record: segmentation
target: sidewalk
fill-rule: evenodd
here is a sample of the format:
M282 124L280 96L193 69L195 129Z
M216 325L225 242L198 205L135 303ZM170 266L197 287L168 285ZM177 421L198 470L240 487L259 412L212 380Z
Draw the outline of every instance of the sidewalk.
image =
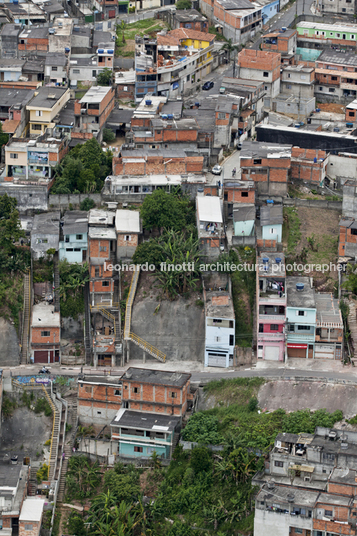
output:
M292 370L319 371L323 372L344 373L349 373L357 378L357 367L353 367L350 365L343 365L340 360L320 359L316 359L290 358L287 363L276 361L269 361L259 360L253 368L257 370L267 370L271 369Z

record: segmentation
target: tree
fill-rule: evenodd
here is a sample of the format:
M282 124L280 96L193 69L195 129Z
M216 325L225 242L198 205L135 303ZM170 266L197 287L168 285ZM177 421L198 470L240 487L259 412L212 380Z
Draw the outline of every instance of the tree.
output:
M235 52L239 50L240 47L237 45L233 45L231 37L223 46L222 49L227 50L228 54L228 60L230 63L231 59L231 54L234 53L233 64L233 77L235 77L235 69L236 63Z
M212 459L210 453L206 447L196 447L192 450L190 464L196 474L202 472L209 472L212 466Z
M169 229L173 229L176 231L181 231L189 225L195 223L194 218L194 211L188 197L179 195L175 193L167 193L162 189L157 189L150 195L146 196L140 211L143 223L143 228L150 230L155 228L160 229L162 233L164 228Z
M102 72L98 73L97 78L97 85L100 86L110 86L112 83L112 70L106 67Z
M176 9L178 10L191 9L192 7L192 2L189 0L178 0L176 3Z
M95 207L95 203L93 199L89 198L85 198L80 204L80 210L84 211L88 211Z
M9 138L9 134L3 132L2 125L1 121L0 124L0 151L2 147L2 146L6 144L8 142Z
M354 265L348 264L347 265L346 270L347 278L346 282L341 286L350 292L351 292L355 295L357 295L357 272Z
M119 29L122 34L122 43L124 44L126 43L125 36L125 30L127 26L127 23L123 20L121 20L119 25L118 26Z
M104 128L103 131L103 141L107 143L113 142L116 138L116 137L114 133L111 129L107 128Z
M197 412L192 415L182 433L182 440L187 441L216 445L224 441L218 432L218 417L201 412Z

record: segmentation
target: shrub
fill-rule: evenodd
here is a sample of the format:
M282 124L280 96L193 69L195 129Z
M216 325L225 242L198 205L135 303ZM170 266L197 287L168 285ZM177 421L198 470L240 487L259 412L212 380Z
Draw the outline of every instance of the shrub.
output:
M103 141L107 143L109 142L113 142L116 138L115 134L114 133L111 129L105 128L104 127L103 134Z
M49 467L47 464L43 464L37 472L36 475L37 480L38 484L41 484L42 481L48 479L49 471Z
M88 211L93 208L95 207L95 203L93 199L89 198L85 198L80 204L80 210L84 211Z

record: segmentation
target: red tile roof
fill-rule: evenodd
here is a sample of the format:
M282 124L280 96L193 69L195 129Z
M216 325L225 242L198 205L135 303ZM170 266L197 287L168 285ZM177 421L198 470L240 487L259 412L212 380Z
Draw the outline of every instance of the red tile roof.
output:
M177 37L170 35L171 33L170 31L169 33L165 35L161 35L157 34L157 42L158 46L180 46L180 41Z
M215 39L215 35L190 29L181 28L170 31L167 35L168 35L176 37L181 40L185 39L189 39L203 41L213 42Z

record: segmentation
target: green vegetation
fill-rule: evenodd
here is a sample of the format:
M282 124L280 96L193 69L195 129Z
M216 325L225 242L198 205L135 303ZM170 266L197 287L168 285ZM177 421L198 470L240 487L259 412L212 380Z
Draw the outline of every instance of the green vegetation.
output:
M37 472L36 475L37 480L38 484L41 484L43 480L44 481L48 480L49 470L49 465L45 464L43 464Z
M93 199L89 198L85 198L80 204L80 210L84 211L88 211L95 207L95 203Z
M147 230L159 229L162 233L164 229L171 229L177 231L188 230L193 233L196 230L195 225L195 213L194 206L189 197L181 193L179 188L171 193L167 193L162 189L157 189L150 195L146 197L141 207L140 212L143 224L143 228Z
M95 138L89 140L82 145L79 144L70 151L61 161L57 166L56 171L56 180L50 192L56 194L79 193L87 193L100 192L103 186L105 177L111 172L112 154L109 152L104 152Z
M52 281L53 277L53 262L51 258L47 257L42 257L36 261L33 261L33 280L35 283Z
M3 393L2 406L2 414L5 419L11 417L13 413L17 406L17 404L15 400L13 400L7 396L5 392Z
M112 70L106 67L106 68L97 75L97 85L100 86L110 86L112 83L113 75Z
M235 59L235 53L240 50L241 47L238 45L233 45L232 39L228 39L228 41L224 44L222 48L223 50L227 50L228 54L228 61L232 60L231 59L231 54L233 54Z
M193 415L189 420L182 434L182 439L185 441L198 442L205 444L217 445L223 442L223 437L218 432L218 421L217 417L200 412Z
M216 37L216 41L226 41L226 39L214 26L210 26L209 28L209 32L210 34L214 34Z
M41 413L43 412L48 417L52 415L52 409L47 400L48 399L42 398L37 398L35 406L35 410L34 408L35 413Z
M72 499L81 500L91 497L95 494L98 487L101 481L99 464L97 462L93 463L86 456L72 456L69 460L66 478L67 501L71 501Z
M9 134L3 132L2 125L1 121L0 124L0 151L2 147L2 146L6 144L8 142L9 138Z
M116 32L117 36L116 43L116 56L129 57L134 57L134 50L129 49L130 47L127 42L129 40L134 41L136 35L141 36L153 34L163 29L165 25L161 20L159 24L156 19L151 18L151 19L140 20L129 24L122 20L116 27Z
M294 207L284 207L284 217L283 234L286 240L287 237L287 249L288 255L296 255L296 248L301 238L301 234L300 227L301 223L297 213L297 209Z
M21 399L22 405L23 405L30 409L30 408L33 403L35 397L33 391L31 391L29 395L27 392L28 391L23 391L21 395Z
M84 313L84 296L83 292L85 284L89 281L88 264L81 265L76 263L71 265L67 260L64 260L59 263L60 283L59 291L60 293L60 309L63 317L70 317L77 319L79 314Z
M178 0L176 3L176 9L178 10L191 9L192 7L192 2L189 0Z
M319 242L314 244L316 248L309 252L307 256L307 262L311 264L319 264L333 262L336 260L338 245L338 237L334 236L330 234L324 234L319 236Z
M115 134L112 130L108 128L104 128L103 131L103 141L107 143L113 142L116 138Z
M6 195L0 196L0 315L7 319L12 318L16 328L18 328L19 322L19 314L23 306L23 272L29 268L30 264L30 252L28 248L23 248L19 243L25 235L20 226L19 215L17 208L17 200Z

